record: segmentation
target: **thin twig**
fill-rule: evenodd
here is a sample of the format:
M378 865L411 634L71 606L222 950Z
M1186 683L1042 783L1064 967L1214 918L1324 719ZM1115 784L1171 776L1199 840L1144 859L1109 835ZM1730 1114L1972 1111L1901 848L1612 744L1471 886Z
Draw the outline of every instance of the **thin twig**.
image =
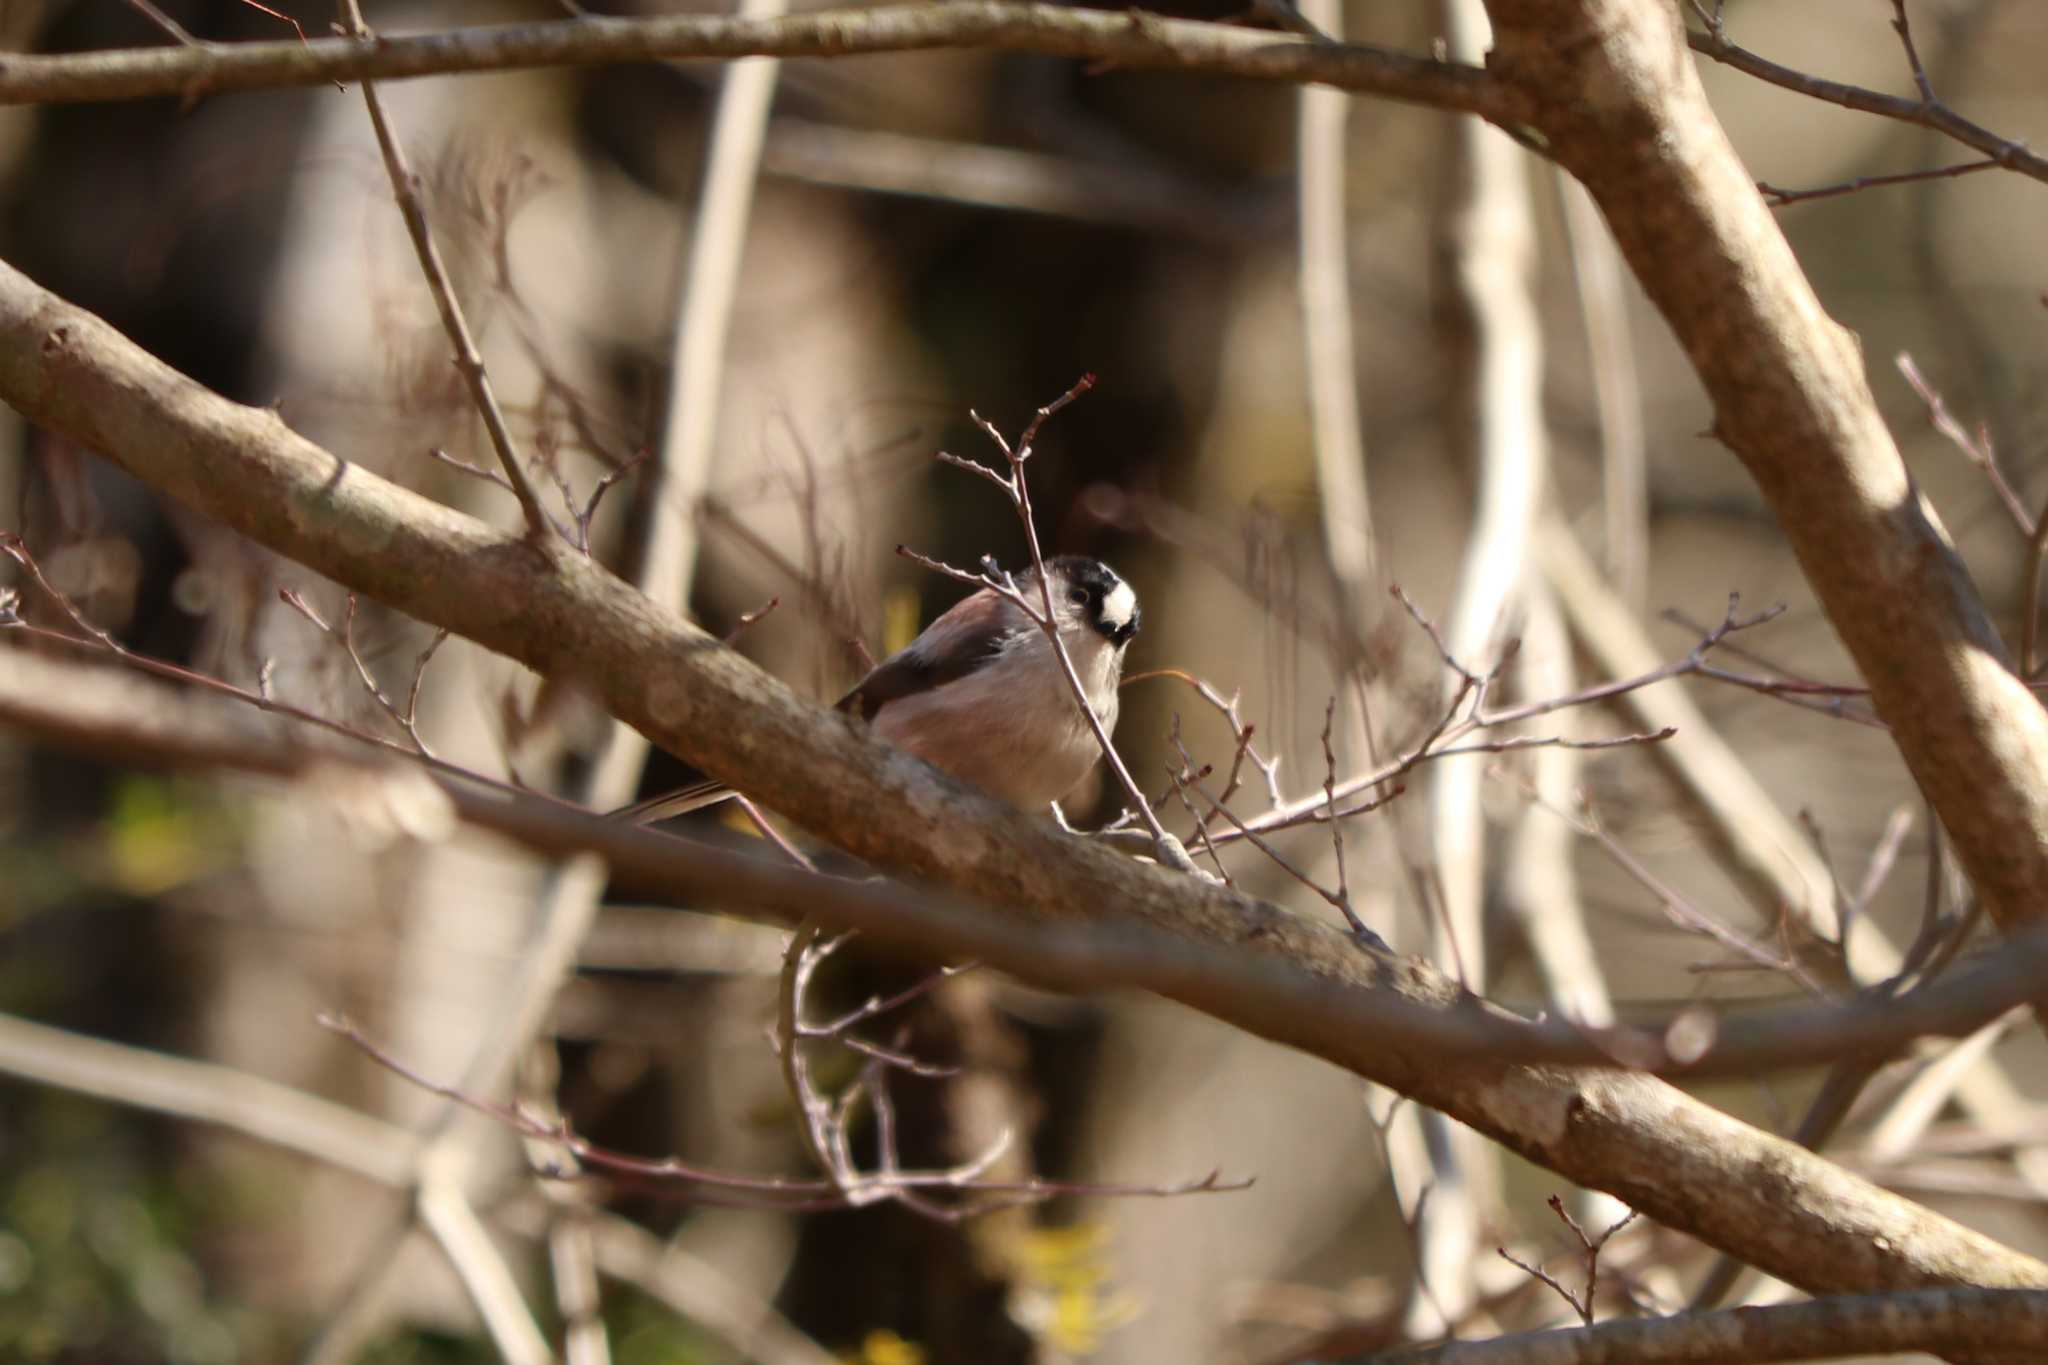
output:
M596 481L588 498L576 515L577 546L587 557L590 553L590 529L601 502L611 489L646 463L653 456L651 451L643 449L622 463L610 469Z
M742 613L733 626L722 638L725 644L733 644L745 631L775 610L780 604L780 597L770 597L761 607Z
M1959 115L1937 99L1905 98L1822 78L1771 61L1728 40L1718 18L1703 31L1689 29L1687 37L1691 49L1763 81L1821 101L1923 127L1973 149L2005 168L2037 180L2048 181L2048 160L2018 141L2005 138Z
M529 536L537 542L549 534L552 526L520 461L485 367L452 286L429 225L417 177L394 136L372 81L363 81L362 92L393 192L415 249L415 253L455 354L456 363L484 425L505 477L522 510ZM357 0L341 0L350 35L366 41L372 38Z
M1347 896L1325 888L1282 855L1235 814L1222 805L1197 782L1188 782L1187 786L1203 798L1213 811L1219 813L1232 824L1240 836L1247 839L1273 863L1338 910L1345 918L1354 936L1361 941L1379 949L1387 950L1384 941L1358 918L1350 906ZM1183 747L1180 751L1184 765L1192 766L1192 760Z
M1329 823L1338 879L1339 905L1355 930L1363 926L1351 907L1345 852L1343 825L1339 819L1335 792L1336 774L1336 757L1333 743L1336 697L1332 695L1326 707L1326 717L1321 739L1326 765L1324 790L1329 816Z
M860 1006L824 1024L800 1026L803 1036L837 1036L845 1033L856 1025L903 1007L921 998L941 984L954 977L977 969L980 963L968 962L943 967L928 975L912 986L889 997L871 997Z
M1521 1260L1503 1248L1496 1248L1498 1254L1556 1292L1577 1314L1584 1325L1589 1327L1594 1323L1600 1255L1609 1240L1637 1218L1637 1211L1631 1210L1608 1226L1597 1238L1590 1237L1566 1208L1561 1197L1554 1194L1547 1199L1548 1206L1573 1235L1585 1259L1586 1281L1584 1291L1576 1293L1539 1267Z
M814 1179L752 1176L715 1171L671 1158L639 1158L596 1147L569 1128L565 1120L544 1120L526 1110L482 1100L455 1087L430 1080L369 1039L353 1021L343 1014L324 1012L316 1020L379 1065L413 1085L498 1122L521 1136L563 1146L583 1163L622 1173L693 1182L768 1195L830 1193L830 1184Z
M1891 726L1871 710L1849 707L1849 701L1869 698L1868 686L1830 683L1790 675L1790 671L1751 650L1718 642L1714 648L1787 676L1772 678L1737 673L1702 660L1685 671L1691 675L1747 690L1782 702L1851 723L1888 731ZM1672 608L1660 613L1662 620L1696 631L1705 629L1685 613Z
M1867 912L1895 866L1905 838L1914 825L1911 807L1902 805L1894 809L1866 865L1865 875L1854 894L1843 908L1839 947L1844 951L1844 969L1847 970L1846 945L1855 922Z
M383 691L360 651L354 633L358 610L358 597L353 592L347 595L342 625L338 630L320 616L301 594L290 588L279 588L278 597L340 646L354 670L364 692L398 726L421 756L431 758L436 757L420 733L417 721L418 702L426 668L451 633L445 629L439 630L429 645L417 656L408 692L406 705L402 708Z
M2032 540L2038 533L2036 523L2001 468L1988 432L1981 429L1975 434L1968 432L1949 410L1942 395L1922 374L1908 352L1900 351L1895 362L1902 375L1927 407L1930 425L1984 473L2022 535Z
M1758 180L1757 188L1772 208L1857 193L1869 189L1960 177L2001 167L2001 163L1993 158L1977 160L1905 172L1858 177L1838 183L1803 189L1788 189Z
M1210 683L1178 668L1160 668L1126 676L1119 685L1128 686L1137 682L1160 678L1167 678L1183 682L1223 717L1233 731L1234 751L1227 778L1218 801L1227 805L1241 786L1246 762L1260 770L1270 804L1280 805L1285 799L1277 780L1281 757L1260 755L1255 745L1256 727L1240 715L1240 694L1234 693L1227 699ZM1199 819L1204 831L1218 818L1214 814ZM1207 777L1214 765L1204 765L1200 775Z
M295 31L300 48L308 48L311 43L302 24L294 17L256 0L239 0L246 6L290 26ZM342 88L337 80L337 89Z
M183 685L208 691L252 707L414 761L443 776L483 786L505 796L519 795L527 789L454 764L410 745L375 734L276 699L269 690L270 661L264 663L255 690L242 688L219 678L132 651L92 621L49 581L16 532L0 530L0 552L15 560L44 593L87 638L82 638L33 624L6 613L6 602L0 599L0 627L70 648L110 656L129 669ZM294 594L285 598L322 629L330 629L303 599ZM537 791L526 793L565 809L576 809L573 804Z
M1826 998L1828 993L1793 956L1776 954L1728 927L1690 902L1687 898L1666 883L1606 830L1588 803L1578 812L1548 806L1557 816L1600 845L1621 870L1659 900L1674 923L1708 937L1756 967L1789 974L1816 998Z
M128 4L180 44L193 47L201 46L200 41L159 7L151 0L127 0Z
M1630 678L1591 687L1566 695L1489 711L1484 705L1497 673L1476 674L1445 648L1440 633L1429 618L1395 584L1392 590L1437 647L1444 665L1460 679L1447 706L1428 732L1394 760L1332 784L1337 799L1390 784L1420 766L1446 756L1551 747L1590 750L1659 743L1677 735L1675 726L1620 736L1586 739L1553 736L1522 736L1467 742L1475 732L1625 695L1670 678L1707 671L1706 655L1729 635L1775 618L1784 608L1776 607L1746 617L1739 613L1739 598L1732 594L1723 623L1707 631L1687 656ZM1319 792L1311 796L1275 802L1273 808L1244 823L1252 831L1265 833L1329 818L1330 793ZM1380 800L1345 813L1357 813L1380 805L1389 793L1382 792ZM1218 842L1228 842L1243 835L1226 831ZM1513 650L1505 652L1502 663L1512 660Z
M1917 50L1911 31L1905 6L1905 0L1892 0L1894 15L1892 25L1904 49L1915 84L1923 105L1932 107L1938 104L1930 79Z
M774 824L758 806L742 794L734 792L733 799L761 835L771 843L793 863L810 871L817 871L815 863L776 828Z
M1173 791L1192 820L1194 834L1211 860L1225 885L1235 886L1209 833L1208 822L1213 816L1204 817L1194 806L1187 793L1187 783L1203 780L1213 769L1213 765L1204 765L1199 773L1187 767L1187 751L1181 739L1180 716L1176 711L1172 720L1170 738L1175 747L1183 756L1183 765L1177 769L1169 764L1167 768Z

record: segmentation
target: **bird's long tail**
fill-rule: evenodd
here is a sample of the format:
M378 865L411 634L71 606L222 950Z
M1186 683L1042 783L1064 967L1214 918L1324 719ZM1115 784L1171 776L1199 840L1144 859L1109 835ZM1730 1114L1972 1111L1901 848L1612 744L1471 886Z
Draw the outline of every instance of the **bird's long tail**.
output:
M610 812L608 817L640 825L652 824L696 811L732 798L736 795L732 788L712 780L706 779Z

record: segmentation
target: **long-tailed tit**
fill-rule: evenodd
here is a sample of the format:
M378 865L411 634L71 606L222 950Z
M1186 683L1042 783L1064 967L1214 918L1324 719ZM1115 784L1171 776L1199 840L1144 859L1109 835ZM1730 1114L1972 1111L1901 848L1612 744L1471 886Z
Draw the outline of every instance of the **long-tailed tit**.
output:
M1100 756L1099 745L1078 706L1045 631L1004 595L984 587L951 607L909 644L878 665L838 703L838 709L865 718L875 736L1021 809L1040 810L1078 787ZM1118 688L1126 647L1139 629L1141 616L1135 593L1114 570L1092 557L1060 556L1045 561L1055 622L1062 642L1105 733L1114 728L1118 712ZM618 817L651 824L732 797L730 787L706 780L617 811ZM1043 608L1036 570L1016 575L1014 586L1035 611Z

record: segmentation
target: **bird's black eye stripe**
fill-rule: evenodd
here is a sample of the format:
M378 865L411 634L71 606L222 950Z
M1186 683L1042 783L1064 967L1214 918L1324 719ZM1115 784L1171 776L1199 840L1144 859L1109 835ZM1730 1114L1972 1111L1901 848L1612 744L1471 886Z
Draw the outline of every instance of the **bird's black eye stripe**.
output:
M1090 600L1090 594L1087 589L1080 587L1071 588L1068 594L1068 600L1075 605L1084 605Z

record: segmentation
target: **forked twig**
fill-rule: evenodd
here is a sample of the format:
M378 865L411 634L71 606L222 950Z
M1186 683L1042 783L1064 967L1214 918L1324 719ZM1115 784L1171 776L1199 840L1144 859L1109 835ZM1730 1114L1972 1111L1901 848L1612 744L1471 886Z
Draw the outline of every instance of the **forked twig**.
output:
M1211 684L1181 669L1168 667L1150 670L1125 677L1122 686L1157 678L1167 678L1185 683L1224 718L1233 731L1234 753L1224 787L1217 799L1226 805L1240 788L1247 762L1258 769L1263 778L1269 802L1278 806L1284 799L1278 781L1279 755L1268 757L1260 754L1255 745L1256 726L1240 716L1240 694L1234 693L1227 699ZM1218 817L1212 814L1199 819L1203 834ZM1206 777L1212 765L1205 765L1201 774Z
M1349 903L1348 890L1333 891L1323 886L1291 862L1244 821L1203 788L1197 780L1184 783L1203 799L1212 810L1231 824L1239 837L1245 838L1272 862L1335 908L1342 914L1355 938L1379 950L1391 951L1387 944L1358 918ZM1192 761L1176 732L1173 738L1187 770L1192 768Z
M1502 1247L1495 1248L1499 1255L1554 1291L1577 1313L1584 1325L1591 1326L1594 1321L1600 1254L1608 1241L1638 1217L1637 1211L1632 1210L1611 1225L1596 1238L1590 1237L1565 1207L1562 1199L1553 1193L1547 1201L1549 1207L1574 1235L1584 1256L1586 1265L1586 1283L1583 1291L1576 1293L1540 1267L1521 1260Z
M358 607L357 594L347 594L343 623L339 629L331 625L294 589L279 588L278 597L343 648L365 692L405 734L417 752L426 757L435 757L418 730L417 710L425 672L433 657L450 636L450 631L444 628L437 631L432 641L416 658L404 707L400 707L381 688L359 650L354 633Z

